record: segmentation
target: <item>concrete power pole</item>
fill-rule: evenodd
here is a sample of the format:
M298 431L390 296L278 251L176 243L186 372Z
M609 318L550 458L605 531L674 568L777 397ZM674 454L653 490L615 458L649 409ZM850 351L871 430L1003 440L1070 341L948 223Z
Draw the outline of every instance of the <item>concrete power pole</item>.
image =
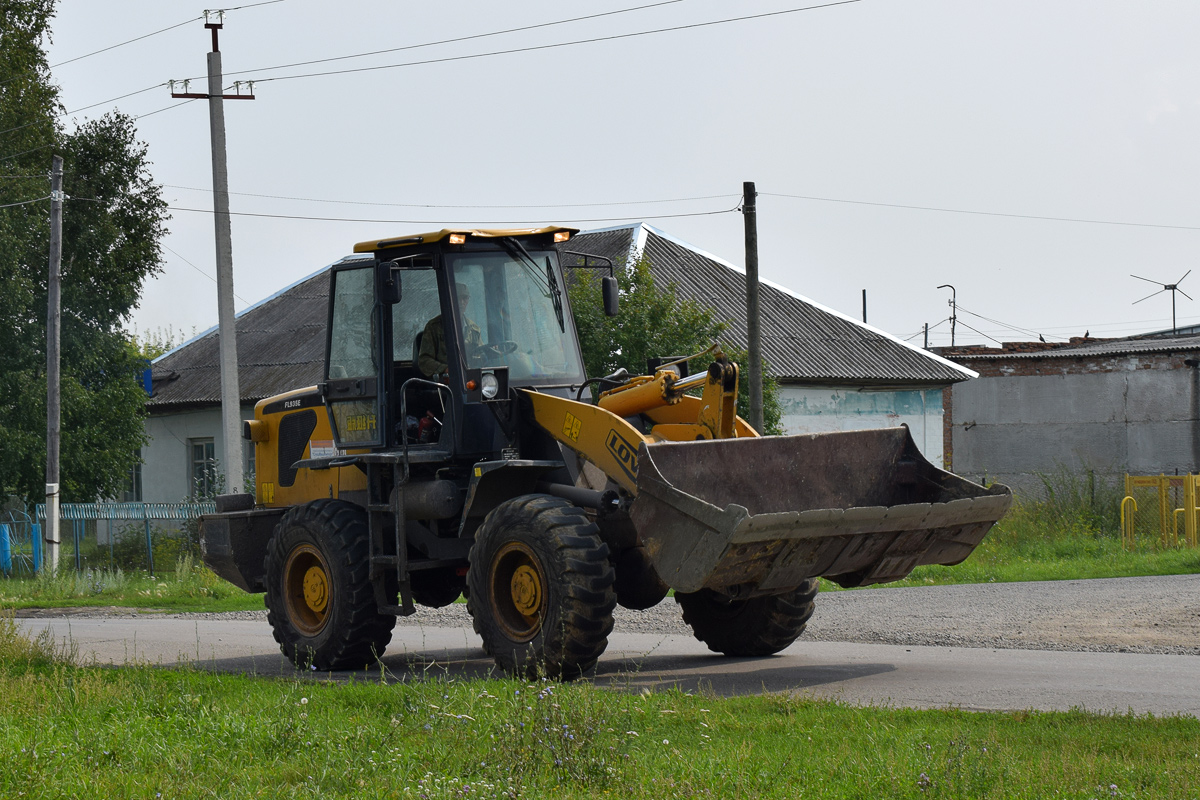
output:
M61 419L60 389L61 293L62 218L64 194L62 190L63 158L57 155L52 157L51 188L51 222L49 256L47 348L47 439L45 547L46 553L42 569L52 575L57 573L61 538L59 512L60 488L60 441Z
M763 432L763 395L759 295L759 273L756 216L756 191L754 182L743 182L743 209L745 232L747 311L747 331L749 358L748 364L750 405L748 422L758 432Z
M208 77L208 94L186 92L178 93L172 91L172 98L208 99L210 113L218 301L218 327L220 347L220 362L225 489L226 493L240 493L243 488L240 399L234 303L234 290L225 129L223 99L255 99L251 88L250 94L223 95L221 54L219 50L218 32L223 26L223 11L205 11L205 27L212 31L212 51L207 55Z

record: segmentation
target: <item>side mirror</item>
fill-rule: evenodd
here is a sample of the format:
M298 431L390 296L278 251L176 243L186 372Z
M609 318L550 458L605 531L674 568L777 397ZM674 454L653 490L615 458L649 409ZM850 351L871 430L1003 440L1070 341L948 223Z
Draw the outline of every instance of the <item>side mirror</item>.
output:
M387 277L383 283L381 300L385 304L390 305L394 305L400 302L402 298L401 269L391 268Z
M612 317L617 316L619 312L619 295L617 281L615 277L610 275L602 278L602 289L604 309L607 316Z

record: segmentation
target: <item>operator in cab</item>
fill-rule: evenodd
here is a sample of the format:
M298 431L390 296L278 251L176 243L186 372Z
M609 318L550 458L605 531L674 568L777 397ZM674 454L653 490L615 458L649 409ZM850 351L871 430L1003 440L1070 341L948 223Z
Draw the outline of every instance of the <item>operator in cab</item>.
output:
M418 359L418 366L422 373L431 379L444 381L447 377L449 359L442 315L438 315L429 321L425 326L421 341ZM482 347L482 338L480 328L465 315L470 297L469 288L464 283L455 283L455 290L458 306L464 329L464 348L467 353L475 352Z

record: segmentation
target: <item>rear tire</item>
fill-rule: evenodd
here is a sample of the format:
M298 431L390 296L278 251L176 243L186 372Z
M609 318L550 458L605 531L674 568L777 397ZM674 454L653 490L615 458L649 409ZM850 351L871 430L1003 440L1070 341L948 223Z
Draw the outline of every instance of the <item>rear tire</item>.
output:
M368 529L365 510L340 500L320 500L290 509L281 519L268 545L265 561L267 618L281 650L296 666L327 670L360 668L371 665L384 654L396 617L378 613L369 574Z
M613 569L608 560L608 548L600 539L597 527L582 511L565 500L547 495L526 495L504 502L488 514L477 532L468 570L468 610L485 649L501 668L512 675L574 679L592 667L607 646L615 601Z
M730 656L757 657L775 654L789 646L801 635L813 613L818 586L817 579L810 579L798 587L783 594L728 601L716 592L705 590L693 593L676 593L675 598L682 609L684 621L691 627L696 638L706 644L710 650Z

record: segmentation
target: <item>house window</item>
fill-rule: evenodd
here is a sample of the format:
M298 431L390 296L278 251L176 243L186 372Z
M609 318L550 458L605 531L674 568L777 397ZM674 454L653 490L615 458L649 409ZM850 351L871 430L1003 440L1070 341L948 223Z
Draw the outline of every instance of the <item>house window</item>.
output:
M190 460L192 488L192 497L207 498L213 497L217 493L216 478L216 467L214 439L189 439Z
M245 442L245 446L247 455L245 461L246 465L244 483L247 487L255 487L256 463L256 446L253 441ZM250 493L254 492L254 488L250 488Z
M143 500L142 485L142 452L139 447L135 452L136 460L126 478L126 483L121 498L123 502L140 502Z

